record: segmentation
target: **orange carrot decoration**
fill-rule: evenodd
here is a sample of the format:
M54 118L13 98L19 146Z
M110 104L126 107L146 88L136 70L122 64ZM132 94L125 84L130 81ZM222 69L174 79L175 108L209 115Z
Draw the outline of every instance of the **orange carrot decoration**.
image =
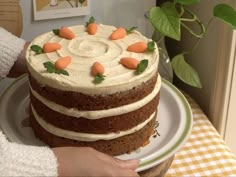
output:
M137 27L132 27L129 29L127 29L121 27L117 28L115 31L114 30L110 36L110 39L113 40L122 39L123 38L128 34L132 33Z
M87 32L91 35L95 35L97 31L97 24L96 23L92 23L88 25L87 28Z
M70 39L70 40L74 38L75 38L75 34L68 28L66 27L62 27L59 32L59 36L64 37L62 38Z
M147 43L143 42L137 42L133 44L129 46L128 45L127 51L138 53L144 53L147 49L148 45L147 47Z
M64 70L71 62L71 57L69 56L65 56L67 57L63 57L57 60L54 65L56 69L60 70Z
M104 74L104 70L105 72L103 65L98 62L95 62L92 66L92 74L93 76L97 76L99 74Z
M62 27L61 29L54 29L53 32L54 34L58 35L63 38L69 39L70 40L74 38L75 38L75 36L74 32L70 30L70 29L66 27Z
M48 53L53 52L57 50L61 49L61 45L58 43L46 43L45 45L44 43L43 49L44 53Z
M121 27L117 28L115 31L114 30L110 36L110 39L113 40L121 39L125 37L127 33L126 31L127 30Z
M133 70L137 69L137 67L139 63L139 61L137 59L128 57L123 57L125 58L121 58L120 63L124 66L129 69L135 69Z
M87 32L91 35L95 35L97 31L98 28L96 22L95 24L95 20L94 17L90 17L89 21L87 23L86 21Z

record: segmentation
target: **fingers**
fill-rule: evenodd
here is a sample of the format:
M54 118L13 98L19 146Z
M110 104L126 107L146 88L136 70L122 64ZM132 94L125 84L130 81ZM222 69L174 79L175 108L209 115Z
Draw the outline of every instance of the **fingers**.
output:
M136 172L135 171L135 170L138 166L140 161L138 160L123 160L116 158L115 158L111 156L98 151L94 149L89 148L90 153L97 157L101 160L106 164L109 164L108 167L109 165L111 170L112 168L112 174L119 174L119 176L132 177L139 177L138 173Z
M114 158L115 162L116 160L117 165L121 167L121 168L125 168L129 169L134 170L138 167L140 161L138 160L121 160L117 158Z
M129 169L134 170L138 167L139 163L139 160L121 160L117 158L115 158L113 157L98 151L94 150L95 152L99 157L100 158L105 161L109 163L111 163L115 165L117 165L122 168L126 168Z

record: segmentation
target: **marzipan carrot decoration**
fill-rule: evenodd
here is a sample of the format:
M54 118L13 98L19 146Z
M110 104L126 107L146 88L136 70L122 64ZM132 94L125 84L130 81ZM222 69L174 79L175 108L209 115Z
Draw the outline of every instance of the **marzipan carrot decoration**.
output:
M133 69L133 70L137 69L137 67L139 63L139 61L137 59L128 57L125 57L120 59L120 63L124 66L129 69Z
M98 62L96 62L92 65L91 72L94 77L93 83L98 84L99 84L106 79L104 79L105 76L103 75L105 71L105 70L102 64Z
M58 35L63 38L69 39L70 40L76 37L75 36L75 35L73 31L66 27L62 27L61 29L55 29L53 30L54 34Z
M125 37L127 33L125 29L121 27L118 28L114 31L113 32L110 36L110 39L113 40L121 39Z
M92 16L86 24L87 30L87 32L91 35L95 35L97 31L98 27L96 23L95 22L94 16L93 18Z
M132 33L137 27L133 27L127 30L125 28L121 27L117 28L115 31L114 30L110 36L110 39L113 40L122 39L123 38L128 34Z
M92 75L95 76L99 74L104 74L104 70L105 72L103 65L98 62L95 62L92 67Z
M57 70L64 70L71 62L71 57L69 56L65 56L67 57L63 57L57 60L54 65Z
M38 45L33 45L30 47L32 51L34 51L38 56L38 54L47 53L53 52L57 50L61 49L61 45L57 43L48 43L44 44L43 48Z
M136 70L135 73L137 75L138 75L144 72L145 70L148 66L148 60L146 59L144 59L140 61L136 60L138 59L127 57L123 57L125 58L121 58L120 63L124 66L129 69Z
M44 53L48 53L56 51L61 49L61 45L58 43L46 43L45 45L44 43L43 49Z
M147 51L153 51L155 49L155 45L154 41L151 41L147 43L145 42L137 42L129 46L128 45L127 51L138 53L143 53Z
M129 46L128 45L127 51L138 53L144 53L147 49L147 43L145 42L138 42L133 44Z

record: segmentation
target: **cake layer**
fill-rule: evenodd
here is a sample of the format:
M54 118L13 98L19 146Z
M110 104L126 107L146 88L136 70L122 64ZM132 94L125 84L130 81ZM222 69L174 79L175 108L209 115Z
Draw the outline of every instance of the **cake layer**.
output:
M156 120L156 116L145 126L140 130L134 133L124 136L111 140L101 140L90 142L88 142L73 140L57 136L50 133L40 126L31 111L30 122L33 129L34 129L35 135L50 146L53 147L72 146L87 147L91 147L96 149L99 151L112 155L118 155L131 152L132 151L140 147L145 143L143 142L147 142L150 136L152 135L154 127Z
M144 144L152 134L156 118L157 109L160 97L161 78L158 74L158 69L159 55L157 46L152 40L147 38L135 30L127 34L116 40L111 40L110 35L117 29L116 27L98 24L98 29L96 34L92 35L88 34L85 24L71 27L68 30L75 34L75 38L63 38L66 36L61 36L61 31L66 28L58 29L44 34L34 39L27 51L27 57L26 57L29 74L31 105L30 122L36 136L52 147L65 146L89 146L106 153L114 155L123 154L135 150ZM127 48L136 43L141 44L146 48L141 52L131 51ZM52 46L49 52L45 46Z
M96 110L107 109L129 104L137 101L140 100L146 96L151 92L152 92L154 88L158 78L158 76L160 81L160 76L156 74L148 81L145 83L137 87L135 87L130 90L122 92L112 94L108 95L88 95L78 92L65 91L51 87L46 85L42 85L39 83L29 74L30 86L31 84L32 89L45 98L60 105L70 108L76 108L80 110ZM159 88L161 84L159 80Z
M123 105L118 107L102 110L80 110L76 108L68 108L51 101L43 97L30 87L30 93L49 108L55 111L68 116L77 117L82 117L93 120L102 118L107 117L119 115L131 112L136 110L144 106L153 100L159 92L160 91L161 83L161 79L162 78L158 77L158 80L152 92L150 93L144 98L136 102L125 105Z
M123 114L120 111L120 115L111 116L103 118L91 120L83 117L79 117L79 118L66 115L53 110L49 108L31 94L31 102L35 110L38 114L41 117L47 122L53 125L63 129L79 132L96 133L102 133L117 132L130 129L138 125L143 122L150 117L152 113L156 111L160 96L160 94L156 95L150 102L139 109Z
M88 34L84 25L75 26L70 28L75 34L75 38L71 40L64 39L59 36L54 34L52 31L44 34L36 38L32 41L31 45L37 45L42 47L46 43L58 43L61 45L61 49L54 52L36 55L35 52L28 48L27 53L27 64L30 74L42 85L46 85L52 88L67 91L78 92L90 95L108 95L119 92L130 90L135 87L139 86L151 79L157 72L159 57L157 46L155 46L155 50L151 52L137 53L127 51L127 47L137 42L143 42L147 43L152 40L147 38L135 30L131 33L126 35L124 38L117 40L112 40L109 38L111 34L116 28L116 27L99 24L96 35L90 35ZM55 63L60 57L70 56L72 59L70 64L65 69L69 75L65 75L54 73L48 73L43 63L48 62ZM142 74L135 74L135 71L127 68L120 64L120 59L124 57L131 57L140 61L144 59L148 60L148 66ZM93 82L94 78L91 74L91 68L93 63L98 61L103 65L105 70L104 75L106 76L104 81L100 84L95 85Z
M156 112L152 113L145 121L131 128L126 130L113 132L105 133L91 133L77 132L69 130L66 130L55 126L47 122L41 117L38 114L35 110L33 106L31 104L31 109L34 116L39 125L44 128L48 132L58 136L61 137L73 140L83 141L90 142L101 140L111 140L116 139L120 137L135 133L136 132L140 130L145 126L153 119L156 114Z

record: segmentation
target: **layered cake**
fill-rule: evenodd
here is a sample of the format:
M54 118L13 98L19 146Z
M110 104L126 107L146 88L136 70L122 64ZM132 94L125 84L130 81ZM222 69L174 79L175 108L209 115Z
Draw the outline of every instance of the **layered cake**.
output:
M157 46L154 42L144 36L135 29L126 30L123 28L93 23L94 27L89 28L90 22L85 25L81 25L70 27L64 27L50 31L35 38L28 49L27 54L27 64L29 72L30 97L31 101L31 111L30 122L36 136L51 147L68 146L88 146L112 155L117 155L130 152L140 147L148 141L153 132L153 128L156 121L157 110L160 94L161 78L157 72L159 58Z

